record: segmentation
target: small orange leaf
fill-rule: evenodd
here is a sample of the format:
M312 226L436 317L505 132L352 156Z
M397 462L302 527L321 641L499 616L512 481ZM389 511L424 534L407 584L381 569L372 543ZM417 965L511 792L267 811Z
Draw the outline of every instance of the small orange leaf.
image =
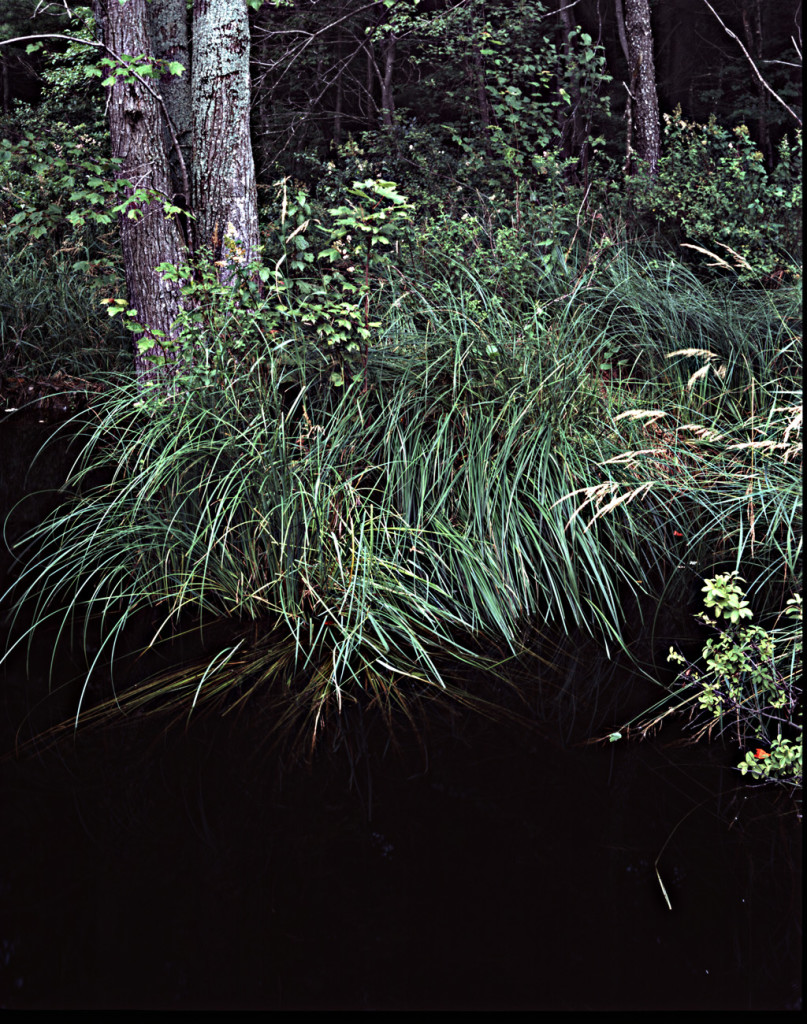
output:
M758 759L762 759L766 758L771 755L765 751L761 748L757 748L755 752L755 757Z

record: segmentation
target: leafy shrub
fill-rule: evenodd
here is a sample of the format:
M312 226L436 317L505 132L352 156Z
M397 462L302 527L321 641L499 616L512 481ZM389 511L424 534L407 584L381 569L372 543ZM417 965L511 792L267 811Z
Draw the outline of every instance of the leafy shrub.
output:
M738 747L752 747L738 766L741 773L760 781L776 782L789 786L800 785L802 777L802 726L800 705L802 661L802 602L799 594L789 599L783 615L787 625L769 630L750 622L753 615L736 570L707 579L704 586L704 603L711 615L703 611L698 617L715 632L704 645L700 659L692 664L672 647L668 659L684 667L677 680L681 687L676 696L694 693L695 712L703 731L710 731L716 724L720 731L735 735ZM693 696L687 696L680 707L692 704Z
M0 125L0 222L5 234L5 244L13 251L29 248L44 259L55 253L70 254L75 269L113 277L119 260L116 243L111 232L116 223L114 204L117 193L115 183L115 163L107 153L106 139L82 125L73 125L55 120L39 110L21 108L5 118Z
M663 231L677 241L700 246L708 250L721 249L714 265L733 268L742 280L778 282L800 276L802 201L801 166L802 135L798 130L792 143L783 136L776 170L769 174L745 124L730 130L719 125L713 117L706 125L684 121L678 108L673 115L664 116L664 154L659 162L657 178L651 183L640 175L627 185L638 213L652 215Z

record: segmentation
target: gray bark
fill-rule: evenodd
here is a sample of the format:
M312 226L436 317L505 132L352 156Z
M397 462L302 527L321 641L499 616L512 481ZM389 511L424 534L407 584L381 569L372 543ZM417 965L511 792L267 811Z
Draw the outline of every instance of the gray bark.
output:
M129 304L136 312L138 322L144 326L144 334L135 337L135 361L138 374L148 376L153 372L154 361L168 356L160 338L172 338L172 326L182 307L179 283L166 282L154 269L162 262L178 263L184 258L185 250L183 239L176 221L165 216L161 202L172 199L173 190L163 142L164 117L155 93L140 82L127 83L120 76L109 90L108 113L113 157L120 158L119 176L131 183L128 194L137 189L147 189L152 197L132 204L120 217L121 241ZM146 21L147 0L129 0L123 5L116 0L95 0L95 17L103 32L104 44L114 54L152 56ZM137 343L142 337L152 342L142 354Z
M256 258L259 244L256 179L249 131L251 87L249 64L249 30L246 0L194 0L193 15L192 103L194 123L193 142L192 205L196 218L197 244L212 248L215 259L224 265L223 278L228 279L227 266Z
M615 0L615 9L618 33L620 44L626 62L630 67L630 55L625 28L624 13L622 5L622 0Z
M126 82L119 76L109 92L109 120L113 156L121 158L120 177L131 182L130 190L147 189L149 197L130 206L121 217L121 238L129 302L151 345L143 354L136 345L136 369L141 376L155 376L155 361L171 354L160 341L173 337L173 324L183 307L179 283L166 281L153 269L161 263L182 264L189 256L185 237L177 219L164 217L163 201L190 207L198 245L210 246L226 280L234 263L255 258L258 250L257 192L249 128L250 88L247 0L194 0L192 54L190 62L185 0L94 0L94 11L103 42L110 54L179 61L190 70L183 75Z
M747 48L754 58L758 67L763 55L762 9L759 0L754 0L753 10L749 10L748 4L744 3L742 9L742 19ZM768 113L769 101L768 94L759 79L754 77L754 86L758 101L758 137L769 166L773 165L773 152L768 125Z
M625 26L631 75L631 98L633 113L634 148L638 157L645 161L651 174L655 174L660 156L660 121L656 82L649 0L624 0Z
M344 76L346 69L344 62L345 42L341 24L337 28L336 46L337 76L335 86L335 92L332 141L334 146L337 150L342 142L342 130L344 103ZM343 7L341 3L337 8L337 13L340 18L343 13Z
M2 68L2 108L4 113L8 112L10 108L10 102L9 98L10 94L9 87L8 64L4 55L0 53L0 68Z
M492 157L491 134L491 110L486 87L484 66L481 52L478 45L474 45L472 51L472 65L469 70L475 86L478 112L483 135L484 144L487 156Z
M187 207L191 200L188 181L191 165L192 139L191 72L187 12L185 0L148 0L148 30L154 56L161 61L179 63L186 69L181 76L173 75L166 70L159 79L159 90L173 127L173 136L167 124L164 129L163 143L169 158L172 180L176 196L182 199L178 204ZM179 154L174 145L173 138L178 141Z

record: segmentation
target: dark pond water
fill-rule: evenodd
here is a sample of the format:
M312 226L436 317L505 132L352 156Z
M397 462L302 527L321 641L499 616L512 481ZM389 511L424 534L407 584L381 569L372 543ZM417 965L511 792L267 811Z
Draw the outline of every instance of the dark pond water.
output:
M357 759L323 744L309 765L289 766L265 744L269 712L257 703L241 717L200 719L184 730L139 720L25 757L13 757L14 738L45 695L46 637L36 648L26 676L25 657L11 658L1 685L3 840L0 849L0 1003L4 1008L461 1009L545 1010L662 1009L798 1009L801 990L801 829L793 812L774 792L740 785L731 750L680 745L673 729L642 745L582 746L592 722L601 734L615 723L606 710L585 706L586 684L604 668L591 663L567 672L568 694L581 694L579 719L572 727L531 729L465 712L435 717L422 744L405 731L396 752L378 723L367 716L349 722L353 736L365 735L363 755ZM67 455L58 446L22 480L50 425L17 416L0 424L0 488L6 508L28 487L58 487ZM12 532L42 516L47 498L18 512ZM633 681L623 697L641 708L655 694ZM657 865L673 907L668 910L653 865ZM68 679L74 667L60 654L59 674Z

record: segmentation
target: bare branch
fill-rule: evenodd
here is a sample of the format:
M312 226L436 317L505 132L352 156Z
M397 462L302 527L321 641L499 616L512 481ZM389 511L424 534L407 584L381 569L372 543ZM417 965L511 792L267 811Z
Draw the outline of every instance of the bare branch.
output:
M44 39L56 39L78 43L97 48L104 48L102 43L81 38L58 33L49 33L18 37L6 40L0 40L0 46L9 45L35 40Z
M772 88L762 76L754 61L739 38L725 23L708 0L703 0L728 35L736 41L751 66L756 78L763 87L779 104L785 108L796 121L801 128L802 126L802 120L798 115Z
M573 2L565 5L553 11L548 13L541 16L538 20L544 20L555 15L572 8L578 4L581 0L573 0Z
M38 0L36 7L31 17L32 20L38 16L46 13L52 7L59 7L59 2L49 2L49 0ZM61 5L64 9L64 12L70 21L74 15L67 5L67 0L60 0Z
M801 69L803 64L799 63L791 62L775 59L770 59L766 60L761 60L762 63L778 64L792 67Z

